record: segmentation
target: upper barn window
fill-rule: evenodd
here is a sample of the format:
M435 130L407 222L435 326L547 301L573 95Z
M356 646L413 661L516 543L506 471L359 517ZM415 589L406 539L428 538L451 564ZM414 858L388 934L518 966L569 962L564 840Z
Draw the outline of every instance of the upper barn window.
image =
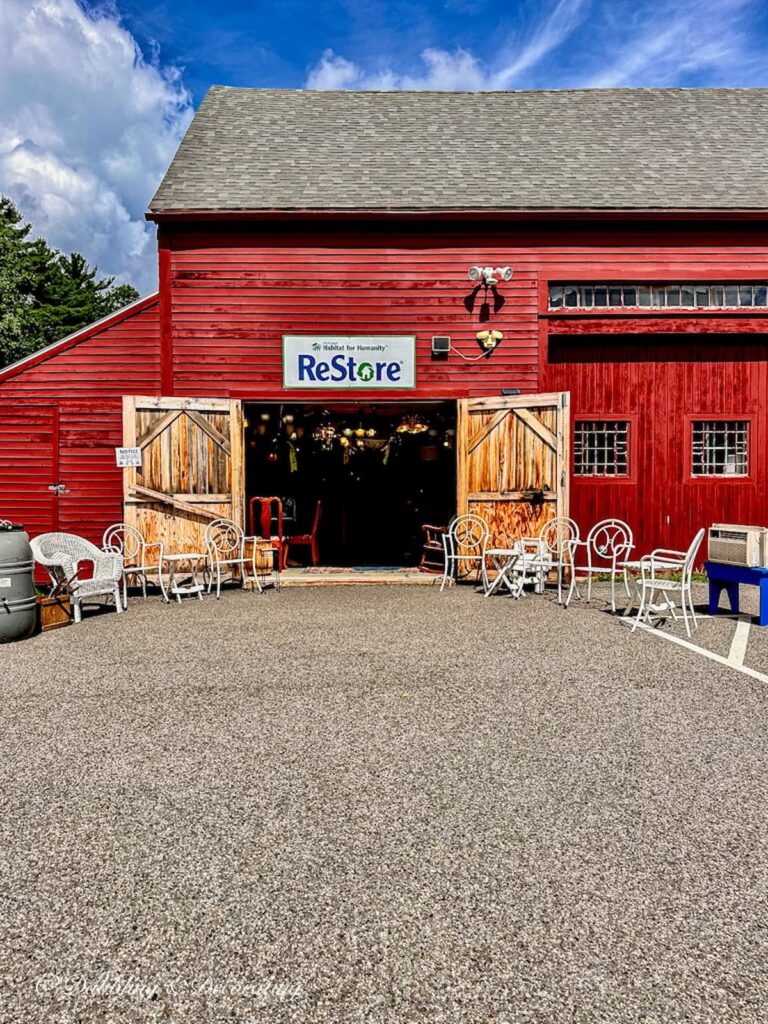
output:
M575 284L552 284L549 288L549 308L555 309L568 308L681 308L768 307L768 282L746 283L677 283L656 285L588 282Z

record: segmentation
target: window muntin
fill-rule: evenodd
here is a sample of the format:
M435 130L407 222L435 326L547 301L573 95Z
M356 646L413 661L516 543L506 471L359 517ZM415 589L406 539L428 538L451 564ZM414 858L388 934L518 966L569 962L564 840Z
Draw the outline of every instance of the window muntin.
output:
M730 308L749 307L768 308L768 282L745 283L703 282L654 285L588 282L576 284L568 283L551 284L549 290L549 309L570 308L592 309L597 308Z
M606 477L627 476L629 472L629 421L625 420L577 420L574 425L574 475Z
M749 471L749 422L745 420L693 420L691 428L691 471L693 477L724 476L747 476Z

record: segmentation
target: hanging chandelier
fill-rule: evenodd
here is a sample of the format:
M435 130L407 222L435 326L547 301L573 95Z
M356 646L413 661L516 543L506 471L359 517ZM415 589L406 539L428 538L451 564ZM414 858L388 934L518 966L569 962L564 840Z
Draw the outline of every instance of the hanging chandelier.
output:
M396 428L397 433L401 433L419 434L428 430L428 424L424 422L422 418L415 414L411 414L403 417L400 424Z

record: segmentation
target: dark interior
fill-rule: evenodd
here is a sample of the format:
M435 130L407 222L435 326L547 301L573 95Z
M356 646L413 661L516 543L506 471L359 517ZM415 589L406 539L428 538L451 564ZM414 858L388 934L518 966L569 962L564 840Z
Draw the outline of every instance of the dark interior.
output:
M371 404L331 403L325 405L250 403L245 406L246 506L248 511L253 495L280 497L283 502L284 534L307 534L311 529L318 501L323 505L317 534L320 566L410 566L418 564L422 552L422 524L446 525L455 509L455 402L414 404L388 403ZM310 546L297 546L290 551L290 564L310 564ZM259 534L258 510L252 527Z

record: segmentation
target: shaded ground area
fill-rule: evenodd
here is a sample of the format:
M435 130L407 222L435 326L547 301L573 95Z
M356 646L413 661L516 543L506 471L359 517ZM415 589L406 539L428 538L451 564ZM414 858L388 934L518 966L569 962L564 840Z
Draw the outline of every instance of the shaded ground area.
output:
M3 697L0 878L0 1019L17 1022L306 1022L548 1024L708 1022L751 1024L768 1018L766 849L767 687L624 624L581 604L565 612L549 599L485 599L465 589L346 587L297 589L262 596L242 593L169 607L134 600L126 616L105 615L0 651Z

